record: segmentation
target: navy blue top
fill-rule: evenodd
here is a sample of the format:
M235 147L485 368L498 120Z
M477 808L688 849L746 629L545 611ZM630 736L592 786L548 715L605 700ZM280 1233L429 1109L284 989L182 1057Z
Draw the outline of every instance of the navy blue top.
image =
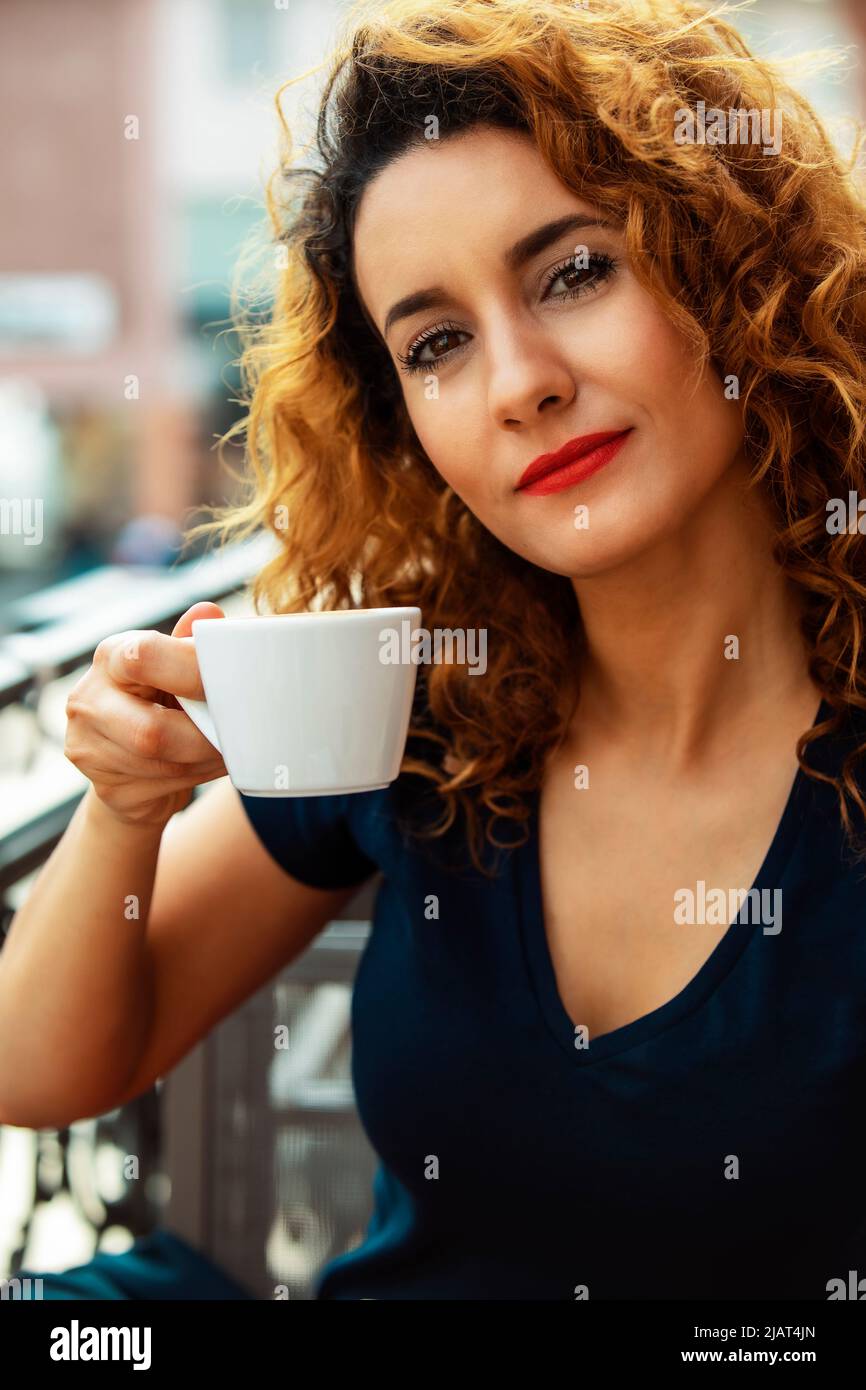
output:
M360 1119L380 1161L374 1183L375 1210L361 1245L324 1265L314 1293L321 1299L828 1298L827 1282L866 1269L866 869L846 854L835 791L799 772L754 887L782 890L782 929L774 935L742 911L684 989L643 1017L575 1047L575 1029L560 997L542 920L535 793L527 845L502 852L495 880L485 879L466 859L462 816L437 848L401 834L394 815L398 805L422 804L430 784L405 772L385 790L344 795L277 799L242 796L252 824L276 861L305 884L326 887L359 883L381 869L372 930L357 971L352 1004L352 1074ZM847 738L814 743L806 756L815 767L837 766Z

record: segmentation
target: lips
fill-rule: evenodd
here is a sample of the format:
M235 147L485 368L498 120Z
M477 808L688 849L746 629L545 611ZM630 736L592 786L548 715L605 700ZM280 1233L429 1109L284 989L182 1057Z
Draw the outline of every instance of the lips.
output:
M555 452L539 456L524 470L514 490L524 490L562 469L568 469L569 478L575 481L594 472L611 458L631 431L631 427L625 430L597 432L572 439ZM571 485L564 478L563 485Z

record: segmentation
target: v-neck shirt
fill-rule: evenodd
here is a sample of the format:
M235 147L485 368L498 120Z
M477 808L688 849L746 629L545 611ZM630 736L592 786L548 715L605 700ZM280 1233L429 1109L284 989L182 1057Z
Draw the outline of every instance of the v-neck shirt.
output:
M799 770L753 888L782 894L781 930L742 910L686 986L661 1006L580 1046L559 993L541 911L537 792L529 798L528 842L500 853L491 879L467 861L462 819L433 844L405 835L396 812L427 795L428 784L406 772L385 789L331 797L240 798L266 849L289 874L315 887L353 886L381 872L370 933L356 973L352 999L352 1076L359 1117L378 1158L371 1218L359 1246L329 1258L316 1279L316 1298L480 1299L827 1298L828 1281L866 1270L866 1126L866 864L854 860L844 838L835 790ZM866 740L866 723L858 715L845 736L820 740L806 754L813 765L836 770L852 739ZM427 742L411 750L429 757Z

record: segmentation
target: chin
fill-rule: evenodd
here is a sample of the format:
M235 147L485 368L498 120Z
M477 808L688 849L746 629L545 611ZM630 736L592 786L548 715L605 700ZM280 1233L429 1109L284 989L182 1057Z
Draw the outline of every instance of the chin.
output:
M643 530L626 536L612 527L607 527L605 535L600 526L594 536L587 531L574 533L574 540L568 539L564 541L558 538L556 544L542 542L517 548L530 562L553 573L572 579L589 578L613 572L635 560L654 545L658 537Z

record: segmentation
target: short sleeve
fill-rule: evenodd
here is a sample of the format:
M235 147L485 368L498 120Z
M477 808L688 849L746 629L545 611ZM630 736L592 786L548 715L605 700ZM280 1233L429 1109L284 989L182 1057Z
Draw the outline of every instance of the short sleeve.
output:
M294 797L258 797L237 792L253 828L272 857L286 872L308 886L326 889L358 885L378 871L378 865L363 852L356 840L348 822L347 795Z

